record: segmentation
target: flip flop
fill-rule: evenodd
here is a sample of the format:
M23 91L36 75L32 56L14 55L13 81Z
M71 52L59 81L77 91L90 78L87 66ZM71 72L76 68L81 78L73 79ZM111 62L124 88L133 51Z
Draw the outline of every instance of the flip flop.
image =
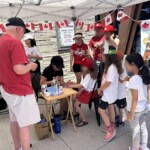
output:
M88 122L83 121L79 121L76 125L78 127L82 127L89 124L88 123Z

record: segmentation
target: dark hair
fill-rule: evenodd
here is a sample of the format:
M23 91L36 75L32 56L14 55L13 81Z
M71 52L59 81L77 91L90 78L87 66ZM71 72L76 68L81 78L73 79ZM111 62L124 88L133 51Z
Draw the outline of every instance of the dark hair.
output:
M31 44L31 47L38 46L36 44L36 40L34 39L29 39Z
M117 67L118 73L121 74L123 72L122 65L118 58L116 54L111 55L113 54L105 54L106 61L105 62L105 66L104 64L105 68L104 67L105 71L106 72L107 72L109 67L113 64Z
M126 57L126 61L130 64L132 65L136 65L139 70L139 75L140 75L142 79L144 84L146 85L150 84L150 75L148 67L144 64L144 61L142 57L139 53L133 53L131 54Z

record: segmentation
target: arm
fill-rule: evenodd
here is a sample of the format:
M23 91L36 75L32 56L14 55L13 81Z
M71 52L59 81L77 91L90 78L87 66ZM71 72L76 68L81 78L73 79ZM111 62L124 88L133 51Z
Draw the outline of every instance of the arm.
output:
M91 57L92 59L93 57L93 49L89 47L88 49L88 53Z
M128 121L132 121L134 117L134 115L136 108L138 100L138 90L132 89L131 90L132 96L132 100L131 109L129 113L128 114Z
M28 55L28 58L33 59L31 58L38 60L42 60L44 58L38 55Z
M37 64L33 63L29 63L29 64L24 65L26 64L20 64L14 65L13 69L16 74L21 75L25 74L31 71L32 70L33 71L37 68Z
M102 95L104 90L110 86L111 82L106 81L98 90L98 94L101 95Z
M70 70L73 71L72 67L73 63L73 50L71 50L70 53Z
M51 85L52 83L52 81L47 81L47 78L43 76L42 76L40 81L40 85L44 84Z
M82 88L82 85L80 84L73 84L68 86L71 88Z

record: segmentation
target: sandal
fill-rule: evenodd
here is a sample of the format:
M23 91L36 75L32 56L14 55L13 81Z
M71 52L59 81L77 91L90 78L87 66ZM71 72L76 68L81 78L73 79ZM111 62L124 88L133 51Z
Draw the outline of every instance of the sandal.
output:
M83 121L79 121L76 125L77 127L81 127L89 124L88 123L88 122Z

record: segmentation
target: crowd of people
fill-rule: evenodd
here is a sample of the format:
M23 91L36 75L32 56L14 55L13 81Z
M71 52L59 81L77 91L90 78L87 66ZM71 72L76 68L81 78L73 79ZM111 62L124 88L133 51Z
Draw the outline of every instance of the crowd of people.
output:
M95 34L89 41L88 45L84 43L84 37L82 31L76 31L74 38L75 42L70 49L70 71L74 71L76 78L76 82L69 81L65 82L64 77L63 69L65 66L61 56L56 56L52 57L49 66L45 68L41 74L40 62L43 58L36 45L35 39L29 34L23 34L29 32L24 23L20 18L10 18L6 25L6 33L0 37L0 74L1 92L3 97L7 103L9 110L11 123L10 127L12 136L14 143L15 150L30 150L30 126L40 121L40 115L38 106L35 98L33 89L32 87L34 82L30 83L36 75L40 76L39 81L38 80L40 86L44 84L51 86L54 80L58 81L62 86L73 89L78 91L77 95L73 95L73 113L77 128L78 127L82 127L89 124L88 119L85 114L82 105L90 103L91 99L99 97L100 101L98 111L106 126L101 131L105 133L104 140L106 142L110 142L116 135L117 130L116 127L124 125L125 120L129 121L132 134L132 141L131 150L150 150L147 146L148 142L148 133L146 125L146 115L149 110L150 94L150 76L148 68L145 63L147 55L145 52L144 59L139 53L135 53L125 56L118 48L120 40L115 35L116 29L111 25L104 27L99 23L96 23L94 28ZM63 120L66 114L67 106L66 100L65 99L60 102L60 116ZM20 41L23 37L27 47L25 49Z

